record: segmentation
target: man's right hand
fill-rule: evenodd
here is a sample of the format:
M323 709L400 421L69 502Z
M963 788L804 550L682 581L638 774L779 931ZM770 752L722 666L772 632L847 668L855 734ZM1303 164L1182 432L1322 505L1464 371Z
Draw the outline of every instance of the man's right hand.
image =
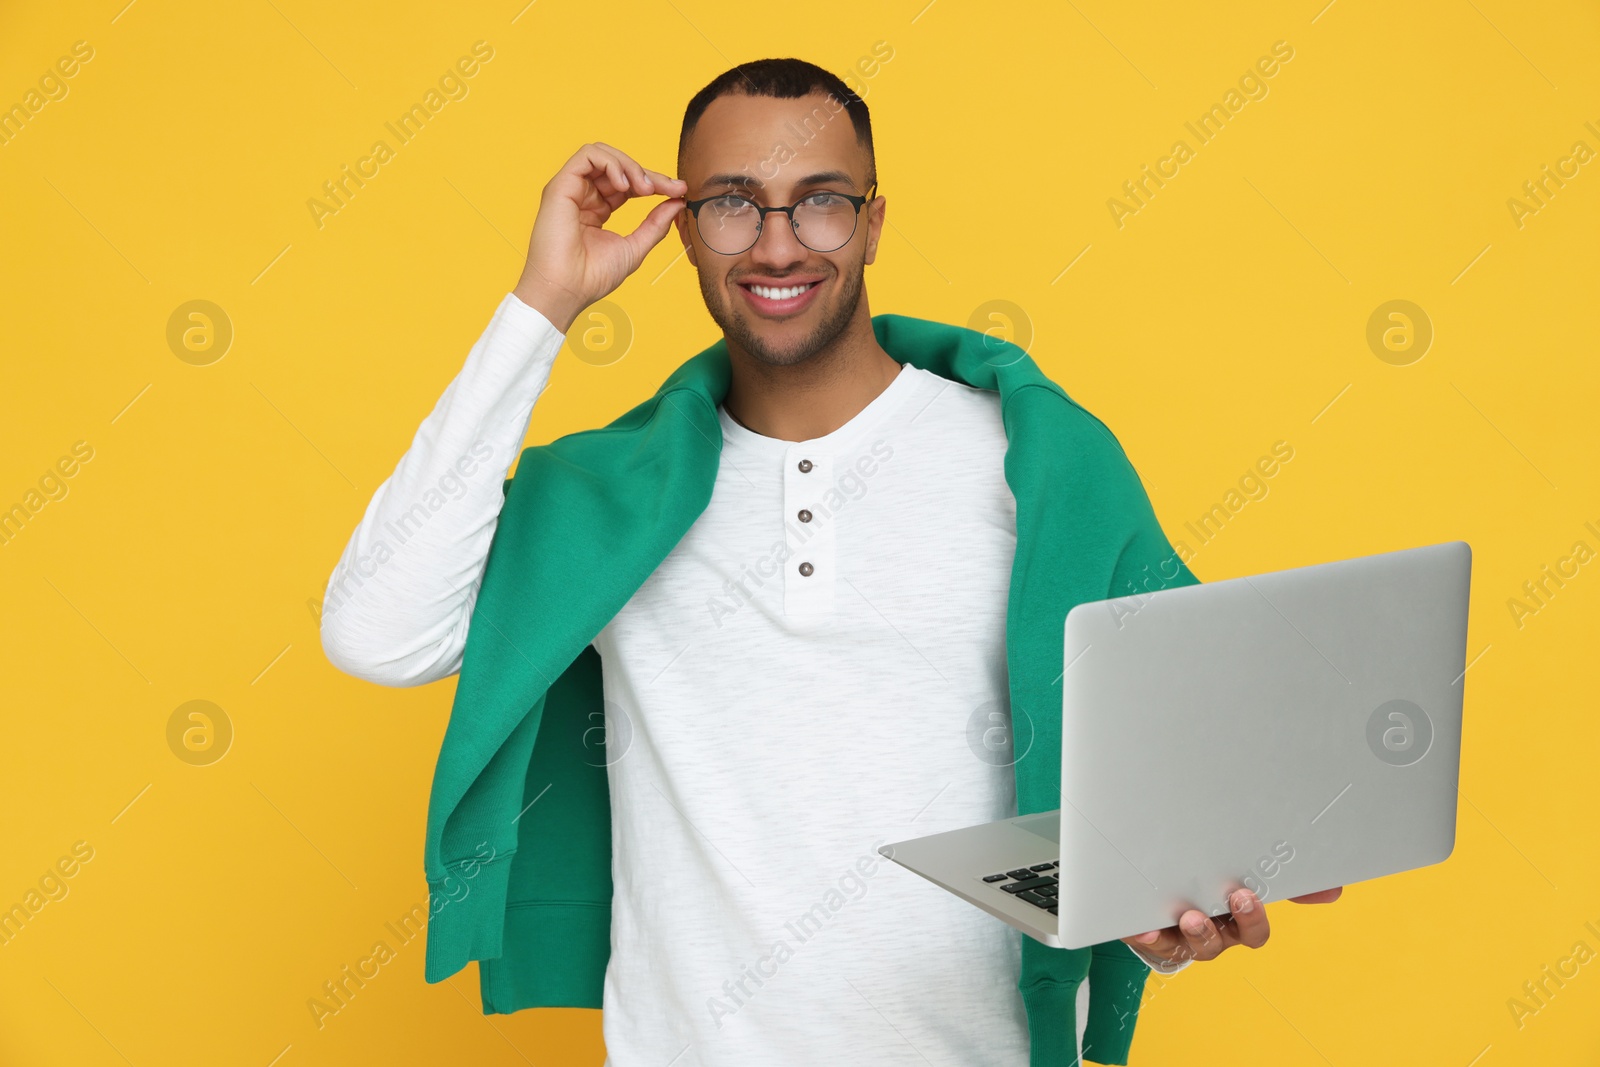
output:
M664 238L684 204L686 182L644 168L624 153L602 142L583 145L544 187L531 238L526 266L514 293L565 333L583 309L617 289L642 263L650 250ZM612 213L630 198L663 194L670 198L655 206L632 234L622 235L603 229Z

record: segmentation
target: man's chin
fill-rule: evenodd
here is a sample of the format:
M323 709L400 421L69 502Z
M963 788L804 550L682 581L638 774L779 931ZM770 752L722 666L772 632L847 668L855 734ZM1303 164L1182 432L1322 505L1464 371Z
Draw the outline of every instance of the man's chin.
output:
M825 342L818 336L816 324L803 324L793 320L782 322L752 321L741 315L735 315L736 330L730 332L744 349L761 362L772 366L788 366L803 362L817 353Z
M827 348L847 326L859 303L864 280L859 273L836 293L826 294L832 301L814 303L790 319L766 319L736 303L723 303L720 294L707 291L702 281L702 295L714 320L728 339L761 363L771 366L791 366L805 362Z

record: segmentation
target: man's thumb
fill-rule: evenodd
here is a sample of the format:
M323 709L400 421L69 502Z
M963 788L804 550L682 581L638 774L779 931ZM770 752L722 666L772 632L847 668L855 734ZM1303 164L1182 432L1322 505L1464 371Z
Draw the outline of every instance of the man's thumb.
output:
M635 230L626 237L635 264L641 264L650 250L664 238L671 228L674 220L685 204L682 198L672 198L657 204Z

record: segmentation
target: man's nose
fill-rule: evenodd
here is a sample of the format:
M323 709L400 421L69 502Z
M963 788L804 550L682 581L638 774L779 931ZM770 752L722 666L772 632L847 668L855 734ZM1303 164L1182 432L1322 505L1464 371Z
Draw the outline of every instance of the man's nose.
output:
M756 241L751 250L752 259L759 263L774 267L791 265L804 259L809 251L798 240L787 215L772 213L766 216Z

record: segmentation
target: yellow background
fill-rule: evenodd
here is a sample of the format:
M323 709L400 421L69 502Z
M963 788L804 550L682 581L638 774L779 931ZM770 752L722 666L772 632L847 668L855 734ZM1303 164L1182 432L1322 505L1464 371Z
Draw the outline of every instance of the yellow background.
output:
M1519 628L1507 603L1580 540L1600 551L1594 330L1600 162L1590 162L1520 228L1506 203L1581 140L1600 151L1594 4L1461 0L1420 3L1044 4L1011 11L952 0L728 8L705 0L353 5L264 0L228 5L114 0L6 6L0 18L0 105L19 101L79 39L95 54L0 152L1 507L18 502L81 440L94 455L0 553L6 659L0 906L19 900L80 840L94 855L0 953L0 1063L19 1064L601 1063L599 1013L566 1009L481 1017L474 968L429 987L416 940L319 1030L305 1003L425 896L421 852L428 785L455 682L391 691L340 674L322 658L313 608L352 529L517 275L542 184L583 141L604 140L669 173L687 98L734 61L795 54L843 73L885 41L893 58L856 79L871 105L888 227L868 283L872 308L961 323L992 299L1021 309L1043 368L1117 431L1174 541L1280 439L1295 456L1191 563L1202 581L1459 538L1475 549L1458 848L1444 865L1353 887L1336 907L1272 906L1273 941L1150 985L1134 1063L1554 1065L1600 1063L1600 963L1589 963L1519 1028L1506 1003L1600 927L1594 657L1600 626L1600 564L1590 562ZM606 367L564 352L532 421L530 444L613 419L717 335L672 236L612 298L632 323L632 348ZM480 39L495 51L453 100L320 229L306 205ZM1381 361L1365 341L1369 315L1396 298L1420 305L1436 331L1430 351L1405 367ZM168 317L196 298L221 306L235 334L223 359L195 367L167 346ZM194 767L168 747L168 719L190 699L220 706L235 734L224 759ZM1295 53L1209 145L1184 131L1281 39ZM1119 229L1106 202L1182 137L1196 156Z

